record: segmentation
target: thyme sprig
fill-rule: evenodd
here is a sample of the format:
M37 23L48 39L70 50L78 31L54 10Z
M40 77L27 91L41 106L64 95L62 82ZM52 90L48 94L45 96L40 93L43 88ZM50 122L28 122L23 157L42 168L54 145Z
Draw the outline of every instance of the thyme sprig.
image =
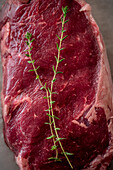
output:
M25 51L29 53L26 54L27 58L28 56L30 60L27 62L30 64L32 64L33 69L29 70L29 72L34 71L36 76L36 80L38 80L41 86L40 90L43 90L43 88L46 92L46 96L42 98L47 99L48 107L50 109L46 110L44 110L48 112L49 119L49 123L47 122L44 124L49 124L51 133L51 136L55 136L54 133L53 129L52 124L53 123L50 115L51 115L50 108L49 93L49 92L46 86L46 82L43 86L43 84L37 71L40 67L39 65L36 69L35 64L35 60L32 59L31 49L32 51L33 47L31 46L32 42L36 39L32 39L31 41L32 34L28 32L27 33L25 37L27 39L26 43L28 47L28 50ZM53 139L52 137L55 148L56 147L55 151L56 149L56 157L57 159L58 151L57 147L56 145L54 137Z
M62 41L66 39L68 35L64 36L64 32L66 32L66 30L64 30L64 27L65 23L66 23L70 20L66 20L65 22L67 11L68 13L68 8L67 5L64 9L62 6L63 16L61 19L62 23L62 29L60 38L58 35L56 35L58 38L60 42L58 43L60 44L57 43L58 56L56 57L55 55L56 62L56 66L53 66L53 71L54 73L53 78L51 82L51 87L49 91L50 95L50 104L52 117L54 128L55 133L56 137L56 142L55 140L56 144L58 142L61 148L62 152L66 158L71 168L73 169L73 167L68 157L68 155L71 155L71 153L69 153L65 152L65 151L62 144L61 140L63 140L66 138L60 138L58 132L61 129L57 127L56 126L54 114L53 107L53 103L52 96L54 83L56 80L56 75L60 73L61 73L63 72L58 72L58 67L60 62L61 63L64 59L65 58L61 59L60 58L62 49L63 50L65 49L63 48L62 47ZM55 147L54 145L53 147Z
M47 159L50 160L61 161L59 157L58 148L58 143L62 151L61 154L63 154L67 160L71 168L73 169L73 167L68 157L69 156L74 154L72 153L65 152L61 141L66 139L64 138L59 137L59 135L60 127L59 129L56 125L56 119L59 120L59 118L54 115L53 104L56 102L54 101L53 100L53 94L57 94L54 92L53 93L54 82L55 84L57 74L62 74L62 72L58 70L59 63L61 63L64 59L65 58L61 59L61 51L65 49L63 48L62 47L62 41L66 39L68 35L64 36L64 32L65 34L66 30L64 30L64 25L70 20L65 20L68 12L68 7L66 6L67 7L62 8L63 16L61 19L62 24L62 28L60 38L57 34L56 36L57 36L59 40L59 45L57 42L56 46L57 45L58 54L59 55L55 56L56 61L56 65L52 67L53 71L53 79L52 77L50 88L47 88L47 83L43 84L37 71L40 67L39 65L36 69L35 64L35 60L32 59L32 56L31 51L33 47L31 45L34 40L33 38L31 41L32 34L31 34L27 32L26 37L27 41L26 41L28 48L26 56L29 57L30 60L27 62L30 64L32 64L33 69L29 70L29 72L34 71L36 76L36 78L39 82L41 86L40 90L43 90L43 88L46 92L46 96L42 97L47 100L48 105L48 109L46 110L44 110L48 113L46 114L49 118L49 122L45 122L45 124L47 124L50 126L51 136L47 137L47 140L52 139L53 141L53 146L51 147L51 151L54 151L54 149L56 153L56 157L52 157Z

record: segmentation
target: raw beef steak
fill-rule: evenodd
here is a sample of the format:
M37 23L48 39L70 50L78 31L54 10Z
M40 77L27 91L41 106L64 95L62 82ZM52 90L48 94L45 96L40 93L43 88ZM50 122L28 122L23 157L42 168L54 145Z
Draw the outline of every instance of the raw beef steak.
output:
M62 161L63 162L57 162L48 160L49 157L55 157L55 152L51 150L52 140L47 140L46 138L51 135L49 126L43 123L48 122L48 117L45 112L47 108L47 101L43 98L45 95L45 91L40 89L40 84L35 78L35 72L28 72L29 69L32 69L32 65L27 63L28 59L25 55L25 51L27 48L25 36L26 32L30 32L35 40L33 43L32 56L36 62L36 66L40 66L38 72L43 83L46 82L49 88L53 75L52 65L56 62L54 57L57 53L56 43L58 42L57 33L60 37L61 31L61 25L62 7L68 6L69 10L66 18L70 20L65 24L66 34L68 36L62 44L65 49L61 52L61 58L66 58L59 66L59 71L63 71L63 74L58 74L56 81L54 84L54 91L58 92L53 96L55 101L54 108L55 116L59 116L60 120L56 120L57 125L60 129L59 136L67 139L62 141L63 146L66 152L75 153L71 156L69 158L75 170L76 169L99 170L97 169L105 170L111 161L113 152L113 118L112 95L112 85L109 67L104 44L97 25L92 17L90 7L84 0L25 0L8 0L4 6L2 11L0 23L1 37L1 52L3 68L3 78L2 103L4 126L4 132L5 140L10 149L14 152L17 164L18 164L21 170L59 170L63 169L67 170L71 168L63 155L59 155ZM60 147L58 146L59 153L61 153Z

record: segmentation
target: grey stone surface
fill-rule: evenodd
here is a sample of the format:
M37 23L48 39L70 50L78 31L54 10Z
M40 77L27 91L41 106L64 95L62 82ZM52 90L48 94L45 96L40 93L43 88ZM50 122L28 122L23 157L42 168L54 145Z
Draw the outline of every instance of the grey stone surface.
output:
M91 4L92 8L92 12L95 19L100 28L102 34L106 45L107 51L108 56L111 69L111 73L113 77L113 0L86 0L87 2ZM1 106L0 109L0 170L17 170L19 169L16 164L14 160L14 157L12 153L7 147L4 142L2 130L3 130L3 125L1 113ZM0 64L0 90L1 92L2 84L2 70L1 72L2 67L1 66L1 61ZM0 9L2 5L4 1L5 0L0 0ZM113 165L111 165L109 169L109 170L113 170Z
M2 115L1 111L2 113L1 107L1 103L0 105L0 170L19 170L18 166L16 164L13 153L12 153L6 145L4 141L3 132L3 126ZM1 93L2 85L2 69L1 60L1 56L0 59L0 91ZM5 1L6 0L0 0L0 11L2 7L2 6ZM1 102L1 98L0 96L0 100Z

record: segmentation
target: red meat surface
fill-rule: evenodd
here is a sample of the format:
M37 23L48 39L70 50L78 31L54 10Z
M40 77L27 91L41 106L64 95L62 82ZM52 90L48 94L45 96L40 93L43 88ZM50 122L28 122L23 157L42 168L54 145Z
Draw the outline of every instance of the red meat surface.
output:
M65 24L66 34L68 36L62 44L65 49L61 53L61 58L66 58L59 66L59 71L63 71L63 74L58 74L55 81L53 91L58 92L52 96L56 102L53 106L55 115L61 119L56 121L57 126L61 129L59 132L59 136L66 139L61 142L66 152L74 153L75 154L69 157L74 169L84 169L91 170L106 169L112 159L113 149L113 120L112 93L112 85L105 47L98 27L92 17L90 10L90 6L82 0L34 0L28 1L8 0L3 8L0 21L1 39L1 53L3 69L2 110L3 108L4 132L5 140L9 148L14 152L17 164L18 164L21 170L52 170L63 169L67 170L71 168L63 155L60 155L62 162L57 162L48 160L49 157L55 157L55 152L51 151L52 140L47 140L46 138L51 135L49 126L43 124L48 121L48 117L44 111L48 108L47 101L43 97L46 95L44 90L40 90L41 86L36 78L34 72L28 72L29 69L32 69L32 65L27 63L28 59L25 55L25 51L27 48L25 36L26 32L30 32L35 40L32 44L34 48L32 50L32 57L36 62L36 66L40 66L38 72L43 83L46 83L49 88L53 75L52 65L56 62L54 57L57 53L56 43L58 43L57 33L60 37L61 31L61 25L62 7L68 6L69 10L67 17L70 21ZM61 153L61 148L58 147L59 153Z

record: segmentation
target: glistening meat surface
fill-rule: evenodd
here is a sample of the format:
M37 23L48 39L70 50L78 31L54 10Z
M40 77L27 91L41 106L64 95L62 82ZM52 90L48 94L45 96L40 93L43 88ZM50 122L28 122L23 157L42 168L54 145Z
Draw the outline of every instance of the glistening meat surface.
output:
M60 169L70 169L70 168L64 156L60 155L62 162L57 162L49 161L48 158L54 156L54 152L50 150L52 145L52 140L47 140L46 138L51 135L49 126L43 124L48 121L48 116L46 116L45 109L47 109L47 102L43 98L45 95L45 91L40 91L40 85L35 78L35 74L27 71L32 67L27 63L28 59L25 55L25 51L27 48L25 41L25 35L27 31L32 33L34 39L32 55L40 69L38 71L42 82L47 82L48 88L50 85L53 74L52 65L56 64L54 56L57 55L57 51L56 44L58 41L56 34L60 35L61 29L61 24L62 6L68 5L69 11L67 18L69 21L65 26L68 36L62 46L66 49L61 52L61 57L66 59L59 66L59 70L64 73L57 75L54 89L58 94L53 96L55 101L54 108L55 115L61 119L57 121L57 126L61 129L59 132L59 136L67 139L62 141L65 151L74 153L74 155L69 157L74 168L75 169L106 169L109 164L112 157L113 149L113 125L112 118L113 114L112 101L112 86L109 68L104 44L98 28L90 13L90 6L81 0L33 0L29 2L21 1L9 0L3 8L2 17L0 24L1 34L1 49L3 69L3 79L2 102L4 125L4 132L6 143L15 154L16 160L21 169L35 170L43 170L47 169L51 170Z

